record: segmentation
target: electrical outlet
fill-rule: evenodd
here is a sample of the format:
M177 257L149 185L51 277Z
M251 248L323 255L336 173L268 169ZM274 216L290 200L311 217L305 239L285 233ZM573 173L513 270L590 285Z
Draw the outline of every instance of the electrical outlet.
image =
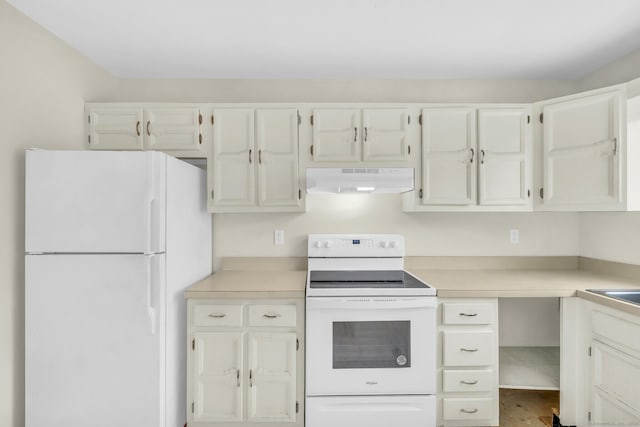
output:
M511 244L519 244L520 238L518 229L511 229L510 232L510 240Z
M284 232L284 230L275 229L274 232L274 245L284 245L285 241Z

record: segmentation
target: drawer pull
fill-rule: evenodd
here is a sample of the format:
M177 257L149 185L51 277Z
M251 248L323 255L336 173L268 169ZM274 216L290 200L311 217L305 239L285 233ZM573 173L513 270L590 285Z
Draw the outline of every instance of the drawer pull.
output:
M479 314L475 313L466 313L462 312L458 314L461 316L466 317L475 317Z
M468 414L474 414L478 412L478 410L479 409L475 408L471 410L465 409L466 408L461 408L460 411L461 412Z
M465 352L477 352L479 349L476 348L474 349L460 348L460 351Z
M215 318L222 318L226 317L226 314L224 313L218 313L214 314L209 314L208 317Z
M240 370L238 369L236 369L236 384L239 389L240 386Z
M476 380L472 381L468 381L462 380L460 382L461 384L470 385L475 385L479 382Z
M263 317L269 319L274 319L280 316L279 314L263 314Z

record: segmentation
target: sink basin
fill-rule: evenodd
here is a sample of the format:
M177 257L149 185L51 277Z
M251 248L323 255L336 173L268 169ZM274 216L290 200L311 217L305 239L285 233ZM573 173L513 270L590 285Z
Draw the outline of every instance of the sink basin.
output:
M634 304L640 305L640 290L634 289L628 289L626 290L588 290L591 292L606 296L617 299Z

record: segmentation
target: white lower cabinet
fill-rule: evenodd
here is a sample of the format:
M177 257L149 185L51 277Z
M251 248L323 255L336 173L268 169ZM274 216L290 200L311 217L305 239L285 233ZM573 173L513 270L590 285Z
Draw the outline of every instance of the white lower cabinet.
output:
M589 302L585 302L589 324L587 337L588 343L587 384L587 395L585 399L587 407L586 424L605 425L640 425L640 395L638 385L640 381L640 317L608 307Z
M303 400L303 357L300 345L303 328L303 300L210 300L190 299L188 303L188 332L190 339L188 352L187 407L188 424L198 426L241 426L256 423L267 426L302 426L304 418L301 407Z
M463 299L459 298L441 298L439 302L438 329L438 337L441 350L438 355L437 365L438 373L438 426L499 426L498 356L498 300L490 298Z

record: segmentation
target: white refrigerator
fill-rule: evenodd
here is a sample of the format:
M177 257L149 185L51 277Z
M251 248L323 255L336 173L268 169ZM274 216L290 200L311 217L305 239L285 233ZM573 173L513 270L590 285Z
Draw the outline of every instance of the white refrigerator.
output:
M33 149L26 152L25 237L25 427L103 427L125 426L148 427L183 427L186 420L186 306L182 291L187 287L212 273L212 220L206 209L206 171L161 153L143 152L53 151Z

